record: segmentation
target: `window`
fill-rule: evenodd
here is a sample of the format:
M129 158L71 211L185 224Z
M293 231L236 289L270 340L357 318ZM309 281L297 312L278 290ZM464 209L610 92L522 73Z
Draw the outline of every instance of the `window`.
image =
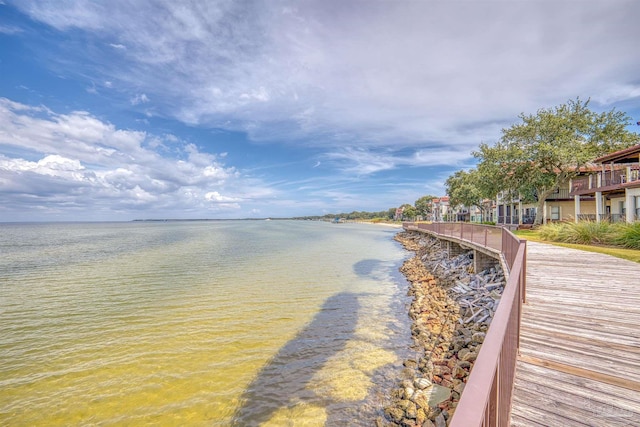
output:
M551 209L551 220L560 220L560 207L558 206L552 206Z

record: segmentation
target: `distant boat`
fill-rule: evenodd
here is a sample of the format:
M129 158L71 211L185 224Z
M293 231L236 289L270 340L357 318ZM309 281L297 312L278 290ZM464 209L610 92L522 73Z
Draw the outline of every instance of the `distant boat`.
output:
M271 221L271 218L266 218L265 221Z

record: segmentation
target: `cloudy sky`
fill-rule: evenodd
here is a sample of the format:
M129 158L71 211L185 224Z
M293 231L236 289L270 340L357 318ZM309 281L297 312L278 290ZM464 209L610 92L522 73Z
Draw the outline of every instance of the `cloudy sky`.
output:
M471 153L480 143L497 141L501 128L512 125L520 112L531 113L581 96L597 111L618 108L640 121L640 2L632 0L572 1L450 1L262 0L144 1L0 0L0 222L32 220L126 220L142 218L216 218L283 217L364 210L377 211L409 203L426 194L442 195L444 179L457 170L475 165Z

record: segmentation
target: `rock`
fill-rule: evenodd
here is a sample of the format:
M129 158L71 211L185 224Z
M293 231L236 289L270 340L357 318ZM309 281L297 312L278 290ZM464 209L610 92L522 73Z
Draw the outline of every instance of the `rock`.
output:
M457 357L461 360L466 361L465 357L470 353L470 350L467 348L463 348L458 352Z
M417 408L415 403L411 402L410 402L406 409L405 413L406 417L412 419L416 419L417 415Z
M392 404L385 411L387 418L393 420L394 425L437 427L444 427L449 416L453 412L484 339L503 292L506 281L498 264L478 273L474 273L472 252L468 251L450 259L443 249L439 240L419 232L401 232L395 237L407 249L415 252L416 256L406 261L400 269L410 283L409 295L413 298L409 312L412 323L411 332L418 355L404 362L403 377L408 380L391 392ZM394 412L391 407L400 410Z
M432 386L422 391L427 400L427 405L431 407L436 407L440 403L450 398L451 389L435 384L432 385Z
M463 378L467 376L468 374L468 372L460 366L458 364L454 369L453 373L453 377L457 379Z
M472 341L476 343L483 343L484 340L486 335L484 332L477 332L472 335Z
M460 357L460 353L459 356L461 360L471 362L476 360L477 356L477 352L473 351L469 351L465 353L464 356Z
M410 400L414 395L415 391L416 390L412 387L406 387L404 390L404 399Z
M415 369L417 366L417 362L413 359L407 359L409 360L405 360L403 363L404 366L411 369Z
M416 378L413 383L417 389L423 390L431 386L432 385L431 381L426 378Z
M404 399L397 402L397 407L401 409L405 413L408 407L412 402L406 399Z
M397 407L391 406L386 408L384 412L385 412L386 417L392 421L397 423L401 421L404 417L404 411Z

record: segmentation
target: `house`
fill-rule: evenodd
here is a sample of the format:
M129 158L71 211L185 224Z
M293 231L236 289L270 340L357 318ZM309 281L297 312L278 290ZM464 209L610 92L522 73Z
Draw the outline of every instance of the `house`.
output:
M449 201L449 196L442 196L444 197L436 198L432 199L431 203L431 207L430 220L434 222L451 221L456 220L453 214L453 210L450 206Z
M397 221L399 221L403 219L403 217L404 207L397 207L394 216L394 220Z
M554 192L547 196L543 205L542 218L542 224L560 221L574 221L595 218L596 208L595 197L586 195L581 198L581 214L577 213L575 209L575 198L571 191L574 182L583 180L596 171L595 167L589 166L581 169L578 177L560 185ZM537 202L527 203L522 201L519 195L501 191L496 198L496 205L494 213L497 224L506 225L530 225L534 223L538 208Z
M635 146L606 155L594 160L596 167L593 172L588 175L572 181L570 195L574 197L574 207L576 220L581 219L593 219L597 221L626 222L632 222L640 220L640 144ZM592 197L595 201L595 211L587 213L583 201Z

